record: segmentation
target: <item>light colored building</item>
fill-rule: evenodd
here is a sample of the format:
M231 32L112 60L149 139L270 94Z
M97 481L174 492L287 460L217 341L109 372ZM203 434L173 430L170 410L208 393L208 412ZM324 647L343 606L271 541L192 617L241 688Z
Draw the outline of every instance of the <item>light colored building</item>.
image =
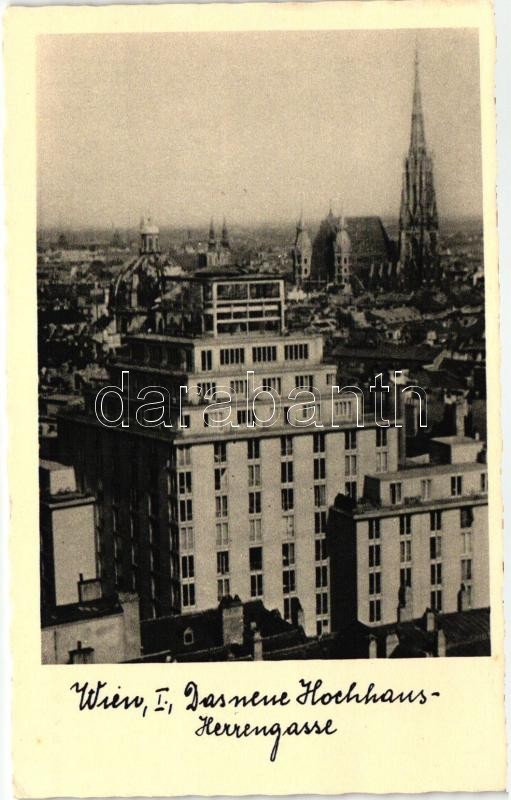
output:
M286 620L301 621L309 636L330 631L329 562L326 551L327 510L340 490L356 498L362 494L365 472L397 470L398 462L397 429L381 429L368 419L364 428L357 428L356 397L348 392L332 399L332 387L336 381L336 366L324 362L322 335L286 334L284 280L273 276L202 272L189 276L197 288L204 329L195 336L138 335L125 338L125 349L112 367L110 384L121 387L122 372L129 373L129 402L124 404L124 426L102 427L94 412L94 395L87 399L85 412L71 410L58 421L63 460L75 465L82 487L95 491L99 506L99 554L102 579L109 591L121 589L139 592L141 619L211 609L226 595L238 595L243 602L260 598L268 608L277 608ZM140 426L140 398L146 387L162 387L164 402L143 418L157 420L161 411L168 427L156 422L154 427ZM208 394L227 387L232 399L223 410L208 409ZM318 389L303 400L283 399L272 419L274 396L287 397L292 391ZM119 397L113 393L104 397L104 411L112 420L119 416ZM247 371L253 373L254 390L261 389L254 400ZM179 417L180 386L187 388ZM216 427L230 413L228 426Z
M339 497L330 511L328 544L331 561L332 599L332 625L336 631L356 621L373 626L420 618L427 609L447 613L489 607L487 472L481 440L453 436L431 440L431 463L397 470L389 475L367 475L363 499L356 504Z
M41 593L42 664L96 663L114 663L137 657L140 653L140 633L138 599L135 595L105 594L97 575L97 551L94 496L77 491L74 469L54 461L42 460L40 466Z

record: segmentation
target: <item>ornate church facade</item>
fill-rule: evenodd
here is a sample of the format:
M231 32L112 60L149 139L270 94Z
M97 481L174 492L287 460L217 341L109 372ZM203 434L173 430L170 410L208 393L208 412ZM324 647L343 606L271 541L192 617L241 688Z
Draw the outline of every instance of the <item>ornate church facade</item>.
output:
M438 217L434 184L432 157L426 146L425 131L419 76L419 62L416 54L410 142L409 149L404 161L398 239L392 241L381 218L375 216L353 217L336 216L331 209L322 221L312 242L301 216L298 224L292 254L295 285L311 290L331 285L348 294L358 290L414 289L438 279L440 272L438 249Z

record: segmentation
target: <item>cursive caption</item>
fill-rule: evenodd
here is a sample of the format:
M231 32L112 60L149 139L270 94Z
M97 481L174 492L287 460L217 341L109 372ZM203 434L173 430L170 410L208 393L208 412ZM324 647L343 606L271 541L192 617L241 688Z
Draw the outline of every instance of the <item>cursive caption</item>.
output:
M125 694L119 684L113 690L107 681L74 682L69 689L77 696L79 712L112 711L138 713L142 719L151 714L161 714L171 717L176 703L182 704L185 711L195 715L197 726L194 731L196 737L232 737L238 739L257 737L269 738L272 744L269 756L271 763L276 760L282 738L292 736L331 736L339 732L331 718L314 719L286 722L273 720L261 725L248 721L223 721L210 712L223 709L249 712L259 708L278 709L293 706L315 710L315 715L320 716L321 711L331 706L353 704L367 706L378 704L403 704L423 706L432 699L440 696L439 691L427 692L423 689L412 689L397 691L391 688L377 689L374 682L360 688L355 680L345 689L325 690L322 679L308 680L301 678L295 691L283 691L272 694L256 691L246 694L215 693L205 690L194 681L188 681L180 692L168 686L156 688L151 696Z

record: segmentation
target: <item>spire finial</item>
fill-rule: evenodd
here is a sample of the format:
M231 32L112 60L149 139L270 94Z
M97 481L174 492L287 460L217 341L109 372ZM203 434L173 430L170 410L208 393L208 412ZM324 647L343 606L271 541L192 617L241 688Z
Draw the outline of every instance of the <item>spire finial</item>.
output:
M410 147L410 152L424 151L426 146L425 140L424 125L420 85L419 70L419 57L417 40L415 46L414 71L414 89L413 98L412 121Z

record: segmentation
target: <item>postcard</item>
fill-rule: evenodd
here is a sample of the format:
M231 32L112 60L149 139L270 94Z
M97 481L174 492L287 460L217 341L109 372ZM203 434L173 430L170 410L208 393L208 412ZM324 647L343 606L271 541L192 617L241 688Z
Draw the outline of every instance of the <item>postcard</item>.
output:
M494 87L495 33L491 4L485 0L354 2L9 8L5 22L7 243L13 689L13 753L17 798L483 791L505 789L498 285Z

